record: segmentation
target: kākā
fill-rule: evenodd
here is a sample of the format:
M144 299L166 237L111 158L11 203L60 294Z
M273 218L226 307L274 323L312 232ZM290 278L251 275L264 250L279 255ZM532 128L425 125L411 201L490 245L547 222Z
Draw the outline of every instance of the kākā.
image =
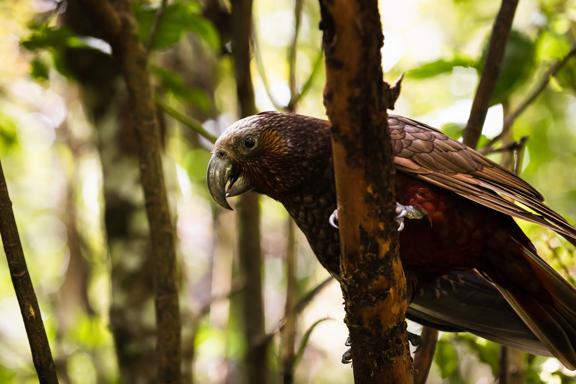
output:
M411 297L407 317L419 323L446 331L467 331L488 339L537 354L553 354L569 369L576 369L576 290L538 256L534 246L514 221L513 217L535 222L551 229L576 245L576 229L543 203L543 196L527 183L467 146L422 123L401 116L389 116L388 120L396 170L396 198L400 204L411 206L426 215L422 220L408 220L400 234L400 256L407 276ZM209 189L214 199L223 207L229 208L226 198L252 190L270 196L283 204L305 235L321 264L337 279L339 274L339 248L338 231L328 224L328 220L336 205L329 122L296 114L266 112L239 120L228 128L215 143L207 174Z

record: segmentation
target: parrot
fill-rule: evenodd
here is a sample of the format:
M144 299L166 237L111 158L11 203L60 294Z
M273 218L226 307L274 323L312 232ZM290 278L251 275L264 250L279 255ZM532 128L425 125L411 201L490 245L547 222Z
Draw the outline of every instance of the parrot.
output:
M569 369L576 370L576 289L538 255L536 248L514 219L519 219L545 226L576 246L576 229L560 215L544 204L542 195L528 183L475 150L428 125L406 117L388 114L388 125L395 171L394 183L399 227L399 253L406 276L409 295L408 320L446 332L469 332L483 338L534 354L554 356ZM244 118L230 125L216 141L207 167L207 183L210 194L221 207L232 209L227 199L250 191L268 196L282 204L305 236L319 262L338 280L340 264L340 244L336 221L337 203L331 145L331 122L294 113L269 111Z

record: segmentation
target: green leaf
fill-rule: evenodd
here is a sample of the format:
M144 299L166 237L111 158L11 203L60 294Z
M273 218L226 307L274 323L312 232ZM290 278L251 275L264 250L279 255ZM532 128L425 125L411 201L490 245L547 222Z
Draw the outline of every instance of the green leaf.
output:
M478 63L474 59L464 56L459 55L448 59L441 59L426 63L425 63L406 72L406 76L415 79L426 79L450 72L456 67L471 67L476 68Z
M211 22L207 19L200 15L190 15L190 23L188 26L188 31L193 33L198 37L203 39L213 50L218 50L220 46L220 38L219 34L217 30Z
M462 137L464 132L465 126L460 124L454 123L448 123L443 125L440 129L443 133L454 139L458 139Z
M315 328L320 324L328 320L333 320L327 316L326 318L322 318L313 323L306 331L303 335L299 346L298 347L294 360L294 366L297 366L301 360L303 356L305 351L311 335Z
M0 154L4 154L12 150L17 146L18 142L17 125L12 118L4 114L0 113Z
M212 101L204 89L197 87L191 87L186 84L180 73L161 67L153 67L152 72L163 88L168 91L178 99L183 102L189 103L193 104L201 110L205 112L211 111L213 107Z
M571 43L567 36L557 34L551 31L544 31L538 39L537 48L537 58L542 61L547 61L560 59L566 55L571 48Z
M216 30L210 22L201 15L200 7L195 3L185 3L177 2L167 6L164 11L158 30L156 31L152 48L157 50L161 49L165 49L178 42L185 32L192 32L197 36L205 40L209 46L216 49L219 45L219 36ZM140 36L143 41L147 41L156 18L157 8L152 8L145 6L135 8L135 14L139 24L139 30Z
M43 25L36 29L26 38L21 41L21 46L30 51L35 51L43 49L49 49L51 48L56 49L68 47L83 47L87 45L83 38L79 37L67 28L62 26L56 27Z
M576 59L572 59L572 62L567 64L555 77L559 86L562 88L570 89L572 92L576 93L576 63L573 61Z
M184 160L185 167L192 182L203 185L205 184L206 173L205 172L209 160L211 155L209 152L203 149L194 149L189 151Z
M30 73L31 77L37 80L41 81L48 80L49 76L49 67L44 60L39 57L35 57L31 63Z

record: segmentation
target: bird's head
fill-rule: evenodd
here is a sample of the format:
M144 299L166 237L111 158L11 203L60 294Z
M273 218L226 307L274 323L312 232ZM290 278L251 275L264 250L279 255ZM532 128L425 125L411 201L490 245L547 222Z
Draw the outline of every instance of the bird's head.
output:
M318 173L318 167L325 167L330 157L330 145L329 126L326 121L295 114L272 112L265 112L239 120L226 129L216 142L209 163L207 173L208 188L215 201L224 208L231 209L226 197L236 196L251 190L279 199L308 182Z

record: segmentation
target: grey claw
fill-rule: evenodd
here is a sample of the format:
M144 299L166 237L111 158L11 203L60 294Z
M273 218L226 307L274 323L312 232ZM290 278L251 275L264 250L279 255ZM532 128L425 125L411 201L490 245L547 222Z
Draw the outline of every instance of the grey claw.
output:
M424 213L420 211L412 205L403 205L397 202L396 205L396 220L398 224L398 230L399 232L403 230L405 226L404 219L420 219L424 217Z
M335 209L332 213L329 218L329 222L331 226L337 229L339 228L338 225L338 209Z
M415 350L418 350L422 345L422 339L420 335L414 333L408 332L407 333L408 339L411 345L412 345L418 349Z
M351 341L350 336L348 336L345 342L345 346L346 346L350 347L351 345Z
M344 354L342 356L341 362L344 364L350 364L352 361L352 352L351 348L344 352Z

